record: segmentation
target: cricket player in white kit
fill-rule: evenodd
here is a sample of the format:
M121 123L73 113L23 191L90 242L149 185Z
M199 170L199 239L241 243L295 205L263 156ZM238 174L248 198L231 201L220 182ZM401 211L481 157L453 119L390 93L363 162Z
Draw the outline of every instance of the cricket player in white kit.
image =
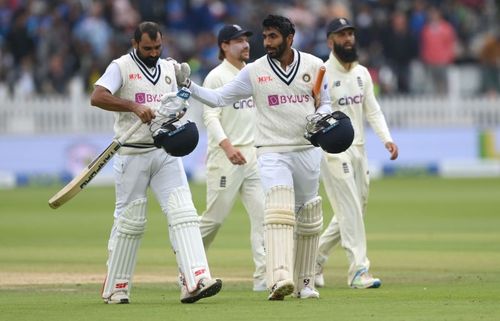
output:
M223 222L230 212L239 194L249 216L251 229L250 236L255 271L253 275L253 291L266 291L265 268L264 227L264 198L257 166L256 149L254 145L254 135L256 112L252 97L246 97L225 108L218 108L204 107L203 118L208 135L207 176L207 208L200 220L200 228L205 248L207 250L215 238ZM253 34L237 25L226 25L218 32L219 58L223 61L208 74L204 81L203 86L207 88L217 88L232 80L244 66L249 57L249 48L248 37Z
M314 287L314 271L318 240L322 227L321 199L318 195L321 152L320 148L314 148L304 136L307 116L315 113L317 105L319 113L331 113L330 101L325 78L320 97L316 103L312 93L313 83L323 62L318 58L291 48L295 32L294 26L288 18L270 14L263 22L263 41L267 54L244 67L233 80L216 90L204 88L190 82L182 65L177 69L178 83L189 86L192 91L192 96L208 105L222 107L253 95L257 112L255 142L257 149L259 171L265 196L265 236L267 285L270 290L269 300L281 300L294 292L295 296L301 298L318 298L319 294Z
M364 123L364 117L368 121L389 152L391 161L398 157L398 146L394 144L383 114L374 94L371 76L366 68L358 64L355 46L354 28L346 18L336 18L327 27L327 37L328 45L332 50L329 58L325 64L329 83L330 97L332 101L332 109L341 111L350 117L355 133L354 140L351 146L347 151L337 154L330 154L324 153L321 170L321 175L325 189L334 212L334 217L327 228L320 237L317 264L316 286L320 287L324 286L323 267L332 248L340 242L346 252L349 262L347 284L353 288L378 288L381 284L380 279L372 277L369 273L370 263L367 256L366 238L364 220L368 196L369 178L367 159L365 150Z
M114 159L116 202L113 225L108 244L109 257L107 264L108 270L102 293L102 297L105 303L129 303L129 298L138 249L146 225L147 187L151 188L168 219L170 239L175 253L182 281L180 298L182 303L192 303L202 298L214 295L220 291L222 284L220 280L211 277L200 233L198 216L192 201L190 190L181 160L168 154L162 149L155 148L149 126L143 125L118 152ZM115 112L115 134L119 136L134 124L139 118L145 123L155 122L155 110L162 107L169 115L181 112L182 106L178 105L177 100L164 99L163 94L177 91L177 86L173 62L158 58L161 52L162 36L158 25L151 22L143 22L137 27L132 41L133 51L111 62L103 76L96 82L91 98L92 105Z

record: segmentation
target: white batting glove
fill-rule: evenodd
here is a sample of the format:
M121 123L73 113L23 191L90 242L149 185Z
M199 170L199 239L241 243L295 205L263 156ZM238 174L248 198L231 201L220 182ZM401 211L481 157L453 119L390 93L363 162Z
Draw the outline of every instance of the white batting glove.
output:
M191 81L189 77L190 77L191 71L189 64L185 62L181 63L175 62L174 65L176 79L178 86L186 87L189 88Z
M184 115L186 111L189 106L188 99L192 93L187 88L183 87L177 92L172 92L164 94L161 98L161 105L158 110L158 114L162 115L168 118L180 118Z

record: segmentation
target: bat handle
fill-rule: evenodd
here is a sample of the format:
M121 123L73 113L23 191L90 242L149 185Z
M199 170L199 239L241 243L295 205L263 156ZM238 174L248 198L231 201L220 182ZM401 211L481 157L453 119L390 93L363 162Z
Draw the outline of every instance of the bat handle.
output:
M140 128L142 124L143 124L141 120L139 120L131 126L124 134L117 139L117 140L120 144L121 145L125 143L128 139L131 136Z

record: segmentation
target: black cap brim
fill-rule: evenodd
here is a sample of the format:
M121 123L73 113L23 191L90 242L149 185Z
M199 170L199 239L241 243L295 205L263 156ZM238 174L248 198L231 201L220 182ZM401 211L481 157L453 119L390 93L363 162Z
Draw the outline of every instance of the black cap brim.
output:
M245 36L249 37L253 35L253 32L245 30L242 30L238 32L231 37L231 40L234 39L238 38L244 35Z

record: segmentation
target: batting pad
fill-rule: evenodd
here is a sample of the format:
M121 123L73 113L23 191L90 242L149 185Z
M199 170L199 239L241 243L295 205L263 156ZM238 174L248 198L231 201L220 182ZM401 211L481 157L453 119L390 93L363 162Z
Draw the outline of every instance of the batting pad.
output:
M322 230L323 223L322 206L322 199L318 196L304 204L302 208L298 211L297 216L295 240L295 252L294 279L297 292L307 286L314 288L314 284L315 266L319 237Z
M102 294L102 298L109 298L114 292L121 291L129 292L131 288L131 282L136 262L137 251L146 226L146 211L147 201L145 197L134 201L130 203L119 217L115 219L114 227L109 242L109 248L108 271Z
M189 292L195 291L200 280L206 278L211 278L206 256L204 249L199 226L199 219L191 198L191 194L188 187L178 187L170 195L168 201L167 210L172 244L181 273Z
M293 276L293 232L295 224L294 206L295 201L293 188L286 186L275 186L266 194L265 205L265 215L264 219L265 231L266 265L267 286L270 288L277 282L283 280L291 280Z

